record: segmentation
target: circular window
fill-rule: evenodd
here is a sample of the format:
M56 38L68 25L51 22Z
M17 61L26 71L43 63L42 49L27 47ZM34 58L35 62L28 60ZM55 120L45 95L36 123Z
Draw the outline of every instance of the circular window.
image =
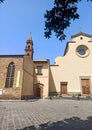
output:
M81 55L85 55L86 52L85 49L81 48L78 50L78 53Z
M81 45L77 47L76 51L78 56L83 57L85 57L89 55L89 50L87 46Z

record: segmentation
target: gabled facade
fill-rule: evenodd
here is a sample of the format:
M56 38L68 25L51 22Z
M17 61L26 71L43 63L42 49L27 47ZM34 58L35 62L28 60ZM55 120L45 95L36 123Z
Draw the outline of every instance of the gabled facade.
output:
M52 66L50 66L50 74L51 72L50 80L54 82L50 82L50 93L53 93L55 91L59 93L61 95L74 95L78 94L85 95L91 95L92 93L92 58L92 40L90 35L80 32L80 33L75 35L71 37L71 41L67 43L67 44L64 55L63 57L56 57L55 62L56 63Z
M33 57L34 50L33 49L33 43L32 38L30 35L26 43L25 51L25 55L0 55L0 99L20 99L41 98L46 98L51 95L60 95L64 96L69 95L76 95L80 94L84 96L91 96L92 94L92 61L91 63L92 57L92 40L90 35L82 32L79 33L71 37L71 41L67 42L64 55L62 58L62 56L56 57L55 62L55 64L51 65L50 66L50 62L48 59L40 60L42 59L36 60L34 60Z

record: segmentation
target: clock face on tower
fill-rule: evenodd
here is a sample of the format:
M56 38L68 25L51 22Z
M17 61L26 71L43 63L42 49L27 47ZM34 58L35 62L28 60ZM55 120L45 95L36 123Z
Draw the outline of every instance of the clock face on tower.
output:
M84 45L81 45L76 48L76 53L79 57L83 58L88 56L89 55L89 51L88 47Z

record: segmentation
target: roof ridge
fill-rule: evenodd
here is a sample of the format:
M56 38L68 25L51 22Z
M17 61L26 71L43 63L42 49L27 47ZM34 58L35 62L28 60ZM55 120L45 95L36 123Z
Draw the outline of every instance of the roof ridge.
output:
M77 37L81 35L85 36L90 38L92 36L90 35L85 33L81 31L80 32L70 37L72 38Z

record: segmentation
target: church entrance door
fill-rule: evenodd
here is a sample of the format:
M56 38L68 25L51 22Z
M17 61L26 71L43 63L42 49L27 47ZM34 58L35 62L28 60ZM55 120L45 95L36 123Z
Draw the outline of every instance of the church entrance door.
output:
M67 82L61 82L61 95L67 95Z
M90 95L90 79L81 79L82 90L82 94L85 95Z

